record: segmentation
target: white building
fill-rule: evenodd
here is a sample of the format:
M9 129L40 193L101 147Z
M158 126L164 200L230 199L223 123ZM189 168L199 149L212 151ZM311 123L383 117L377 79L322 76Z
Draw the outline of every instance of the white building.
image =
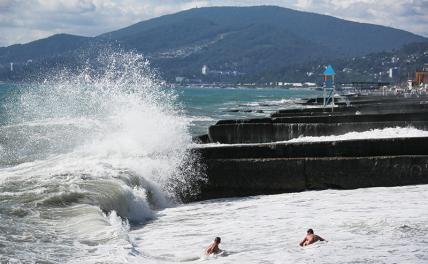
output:
M177 76L175 79L176 83L183 83L185 81L185 77Z
M388 72L389 78L394 79L396 79L397 78L399 74L399 70L398 67L392 67L394 68L390 68Z
M201 70L203 75L207 75L209 70L207 66L208 65L203 65L202 70Z

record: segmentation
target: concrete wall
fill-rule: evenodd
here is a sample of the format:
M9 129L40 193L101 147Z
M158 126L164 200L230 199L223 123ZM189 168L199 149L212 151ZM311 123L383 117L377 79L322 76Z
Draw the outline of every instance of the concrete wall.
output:
M376 122L399 121L428 121L428 109L427 111L423 111L400 113L391 113L371 114L327 113L313 115L287 116L268 118L241 119L233 120L221 120L216 123L216 125L243 124L272 123L339 123L362 122Z
M413 103L427 100L428 97L424 96L425 97L419 97L407 98L395 96L348 96L350 97L335 98L335 104L340 105L365 105L384 104L388 104L407 103L411 102ZM306 105L323 105L323 97L318 97L316 98L311 98L307 99L303 99L301 104Z
M293 192L308 190L320 190L329 188L340 189L349 189L382 186L396 186L416 184L428 184L428 138L397 138L389 139L351 140L347 141L325 142L239 145L212 147L199 147L192 150L201 157L200 162L206 167L207 182L200 183L201 193L197 196L191 198L187 201L201 200L226 197Z
M199 137L201 141L220 142L234 145L225 145L213 147L198 146L192 150L199 157L202 164L206 169L207 182L199 182L200 194L195 197L187 197L187 201L211 199L215 198L327 189L327 188L346 189L385 186L396 186L418 184L428 184L428 137L354 140L323 142L277 143L268 142L283 141L302 136L322 136L343 134L352 131L364 131L389 127L402 127L411 126L428 131L428 103L420 99L397 100L393 98L376 103L368 98L363 98L352 106L336 108L333 113L320 108L306 109L280 110L269 118L238 120L222 120L209 128L208 136ZM236 145L237 143L253 143L248 145Z
M207 147L201 146L193 149L202 160L219 159L253 159L286 158L291 159L295 158L332 157L351 157L374 156L391 156L428 155L428 137L414 137L410 138L397 138L353 140L314 142L275 143L261 144L237 145L224 145L213 147Z
M277 158L273 159L224 159L206 160L208 182L202 185L200 194L191 200L202 200L229 197L294 192L309 190L338 189L350 189L372 187L384 187L423 184L428 184L428 156L387 156L383 157L365 157L351 158L347 157L286 159Z
M403 127L412 126L422 130L428 130L428 121L393 121L389 122L365 122L343 123L260 123L262 124L254 123L230 124L210 126L208 135L210 142L218 142L226 144L249 143L263 143L288 140L302 136L317 136L338 135L353 131L358 132L366 131L372 129L381 129L389 127Z
M362 105L355 105L347 107L338 107L334 109L334 114L346 113L350 114L350 113L354 114L358 111L362 114L370 114L393 113L407 113L423 111L428 111L428 101L418 101L416 102L399 102L392 104L384 104ZM288 109L280 110L276 112L271 115L273 117L296 116L312 115L316 115L331 114L331 108L302 108L300 109Z

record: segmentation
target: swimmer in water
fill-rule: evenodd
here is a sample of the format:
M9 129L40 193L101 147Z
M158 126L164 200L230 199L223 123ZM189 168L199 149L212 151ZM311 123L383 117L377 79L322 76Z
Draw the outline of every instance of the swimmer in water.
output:
M302 247L307 246L314 243L318 241L326 241L326 240L319 236L314 234L314 233L313 229L309 229L308 228L306 237L301 241L299 245Z
M215 254L221 253L221 251L218 246L221 242L221 238L220 237L216 237L213 242L213 243L210 244L206 250L206 255Z

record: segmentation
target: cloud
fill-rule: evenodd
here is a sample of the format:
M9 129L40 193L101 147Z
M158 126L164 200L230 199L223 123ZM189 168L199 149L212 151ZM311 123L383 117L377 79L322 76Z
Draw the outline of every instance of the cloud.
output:
M428 36L428 1L424 0L402 0L398 1L390 0L321 0L319 3L321 8L333 7L335 11L330 11L329 14L337 16L355 21L371 23L394 27L416 33L421 35Z
M44 7L44 10L52 12L57 12L77 14L96 11L96 7L93 1L87 0L70 0L66 1L50 0L39 0L38 2L40 6Z
M416 33L428 37L428 0L294 0L273 0L269 1L251 0L157 0L47 0L0 0L0 46L27 42L59 33L65 33L89 36L93 36L124 27L143 20L195 7L232 5L241 6L266 4L275 5L306 11L330 15L354 21L378 24L395 27Z

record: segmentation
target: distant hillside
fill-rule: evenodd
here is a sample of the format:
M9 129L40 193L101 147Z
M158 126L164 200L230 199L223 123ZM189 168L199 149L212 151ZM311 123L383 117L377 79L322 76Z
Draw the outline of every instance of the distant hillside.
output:
M325 65L330 64L333 66L336 72L336 80L339 82L362 81L404 82L409 78L412 79L417 69L421 69L424 63L428 63L428 41L421 43L414 43L403 46L402 48L391 51L374 53L366 55L349 58L333 59L327 59L308 62L297 65L287 66L274 70L269 70L263 71L258 74L241 78L240 81L245 82L269 82L273 81L292 82L304 82L308 81L321 83L322 79L319 75L324 71ZM388 75L389 68L398 68L398 77L392 80Z
M260 6L256 7L214 7L193 9L140 22L128 27L92 38L67 35L58 35L26 44L0 48L0 76L5 77L10 62L14 62L18 72L25 73L25 69L18 70L20 65L31 59L38 66L48 67L58 59L63 65L72 65L78 62L76 54L93 54L90 50L99 45L119 46L126 50L135 50L145 54L167 79L172 80L177 76L201 78L201 68L205 63L211 69L219 71L234 71L245 74L246 76L259 75L263 72L274 72L278 69L298 64L320 60L354 57L371 53L396 49L410 43L426 41L426 38L401 30L375 25L352 22L328 16L271 6Z
M68 53L83 47L88 44L91 40L91 38L66 34L58 34L47 38L39 40L34 41L27 44L18 44L7 47L0 48L0 61L8 63L11 62L25 62L29 60L38 60L60 55Z

